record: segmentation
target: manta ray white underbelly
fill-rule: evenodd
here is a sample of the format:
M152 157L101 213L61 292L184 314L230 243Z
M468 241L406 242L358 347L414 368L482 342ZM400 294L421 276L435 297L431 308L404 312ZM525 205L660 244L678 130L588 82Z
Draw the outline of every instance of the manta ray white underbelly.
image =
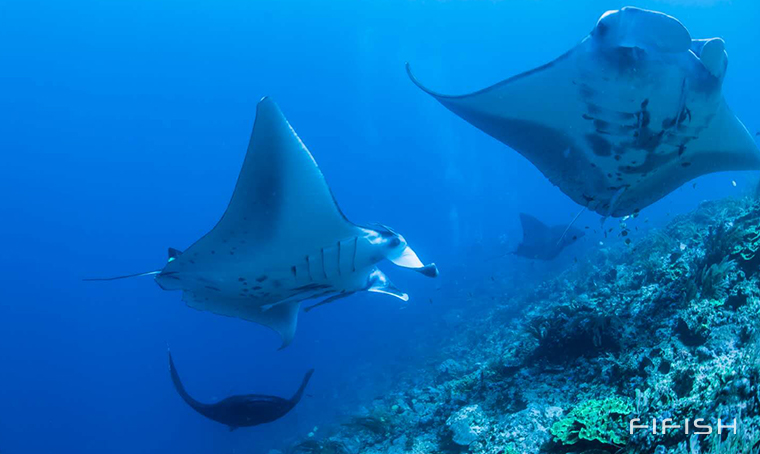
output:
M408 72L414 82L450 110L480 129L519 152L533 163L545 176L576 202L604 216L622 216L634 213L656 201L695 177L716 171L760 169L760 152L753 138L728 107L722 95L722 85L728 63L723 39L692 40L686 28L676 19L661 13L628 7L603 14L592 32L578 45L554 61L471 94L459 96L442 95L425 88Z

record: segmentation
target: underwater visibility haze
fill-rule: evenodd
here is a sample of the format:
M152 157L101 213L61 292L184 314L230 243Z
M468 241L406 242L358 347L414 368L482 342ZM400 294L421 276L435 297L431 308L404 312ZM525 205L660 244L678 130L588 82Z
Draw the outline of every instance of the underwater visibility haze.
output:
M89 1L11 0L0 3L0 189L2 195L0 282L0 453L489 453L760 453L760 188L758 55L760 4L753 1L412 1ZM691 426L652 431L651 420ZM713 432L699 433L698 419Z

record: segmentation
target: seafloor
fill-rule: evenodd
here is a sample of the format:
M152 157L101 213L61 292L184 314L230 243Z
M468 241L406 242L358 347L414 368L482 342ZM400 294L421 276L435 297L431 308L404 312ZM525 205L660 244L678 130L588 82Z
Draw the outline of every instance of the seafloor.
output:
M495 306L457 329L430 367L409 371L385 397L366 403L366 409L282 450L291 453L485 453L494 454L537 453L684 453L739 454L760 452L760 288L760 201L750 198L710 202L635 241L598 250L568 270L515 297L508 304ZM716 432L718 417L727 425L737 418L737 434L726 428L722 434L698 435L680 428L652 434L651 420L671 418L676 425L702 417ZM651 427L629 434L629 419L639 418Z

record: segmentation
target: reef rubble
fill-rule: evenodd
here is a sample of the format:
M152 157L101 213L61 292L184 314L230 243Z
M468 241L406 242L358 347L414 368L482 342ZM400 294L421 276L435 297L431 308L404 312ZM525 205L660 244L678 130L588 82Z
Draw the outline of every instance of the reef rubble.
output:
M282 451L290 453L320 453L411 454L450 453L507 454L561 453L750 454L760 451L760 201L746 198L702 203L694 212L676 217L665 228L653 230L641 238L598 249L569 269L516 297L506 306L498 306L461 326L438 355L435 367L425 367L399 379L394 391L371 403L359 414ZM698 427L661 429L662 420L680 426L699 419L714 431L710 434L698 434ZM737 430L724 429L717 435L719 418L723 426L736 422ZM648 428L630 431L631 419ZM654 434L651 427L653 418L658 424Z

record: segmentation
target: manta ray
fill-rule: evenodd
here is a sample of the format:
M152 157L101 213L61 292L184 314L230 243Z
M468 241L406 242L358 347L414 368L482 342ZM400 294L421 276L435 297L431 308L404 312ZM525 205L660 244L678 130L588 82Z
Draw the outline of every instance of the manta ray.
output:
M176 370L171 353L169 351L169 362L172 381L177 392L186 403L197 412L207 418L228 426L231 431L241 427L249 427L272 422L284 416L294 408L302 398L305 389L315 369L309 370L305 375L299 388L293 396L289 399L274 396L260 395L247 395L231 396L213 404L202 403L191 397L185 389Z
M578 239L584 236L584 232L571 226L560 225L549 227L534 217L524 213L520 213L520 219L523 231L523 240L512 254L527 258L547 261L556 258L564 248L575 242Z
M443 95L426 88L415 78L407 63L407 72L414 83L460 117L523 155L575 202L606 217L635 214L693 178L716 171L760 169L760 152L753 137L729 108L721 92L728 62L722 38L692 39L686 28L676 19L663 13L630 7L604 13L588 36L568 52L549 63L470 94L458 96Z
M383 225L360 226L349 221L341 211L312 155L301 141L274 101L266 97L258 103L256 118L245 159L228 207L214 228L186 250L169 249L168 262L162 270L113 278L89 280L108 280L155 274L155 280L163 290L182 290L184 301L192 308L247 320L269 327L281 335L283 349L293 341L300 305L305 299L324 298L318 305L327 304L361 291L384 293L408 301L408 295L395 287L375 265L384 259L432 278L439 274L435 264L424 265L402 235Z

